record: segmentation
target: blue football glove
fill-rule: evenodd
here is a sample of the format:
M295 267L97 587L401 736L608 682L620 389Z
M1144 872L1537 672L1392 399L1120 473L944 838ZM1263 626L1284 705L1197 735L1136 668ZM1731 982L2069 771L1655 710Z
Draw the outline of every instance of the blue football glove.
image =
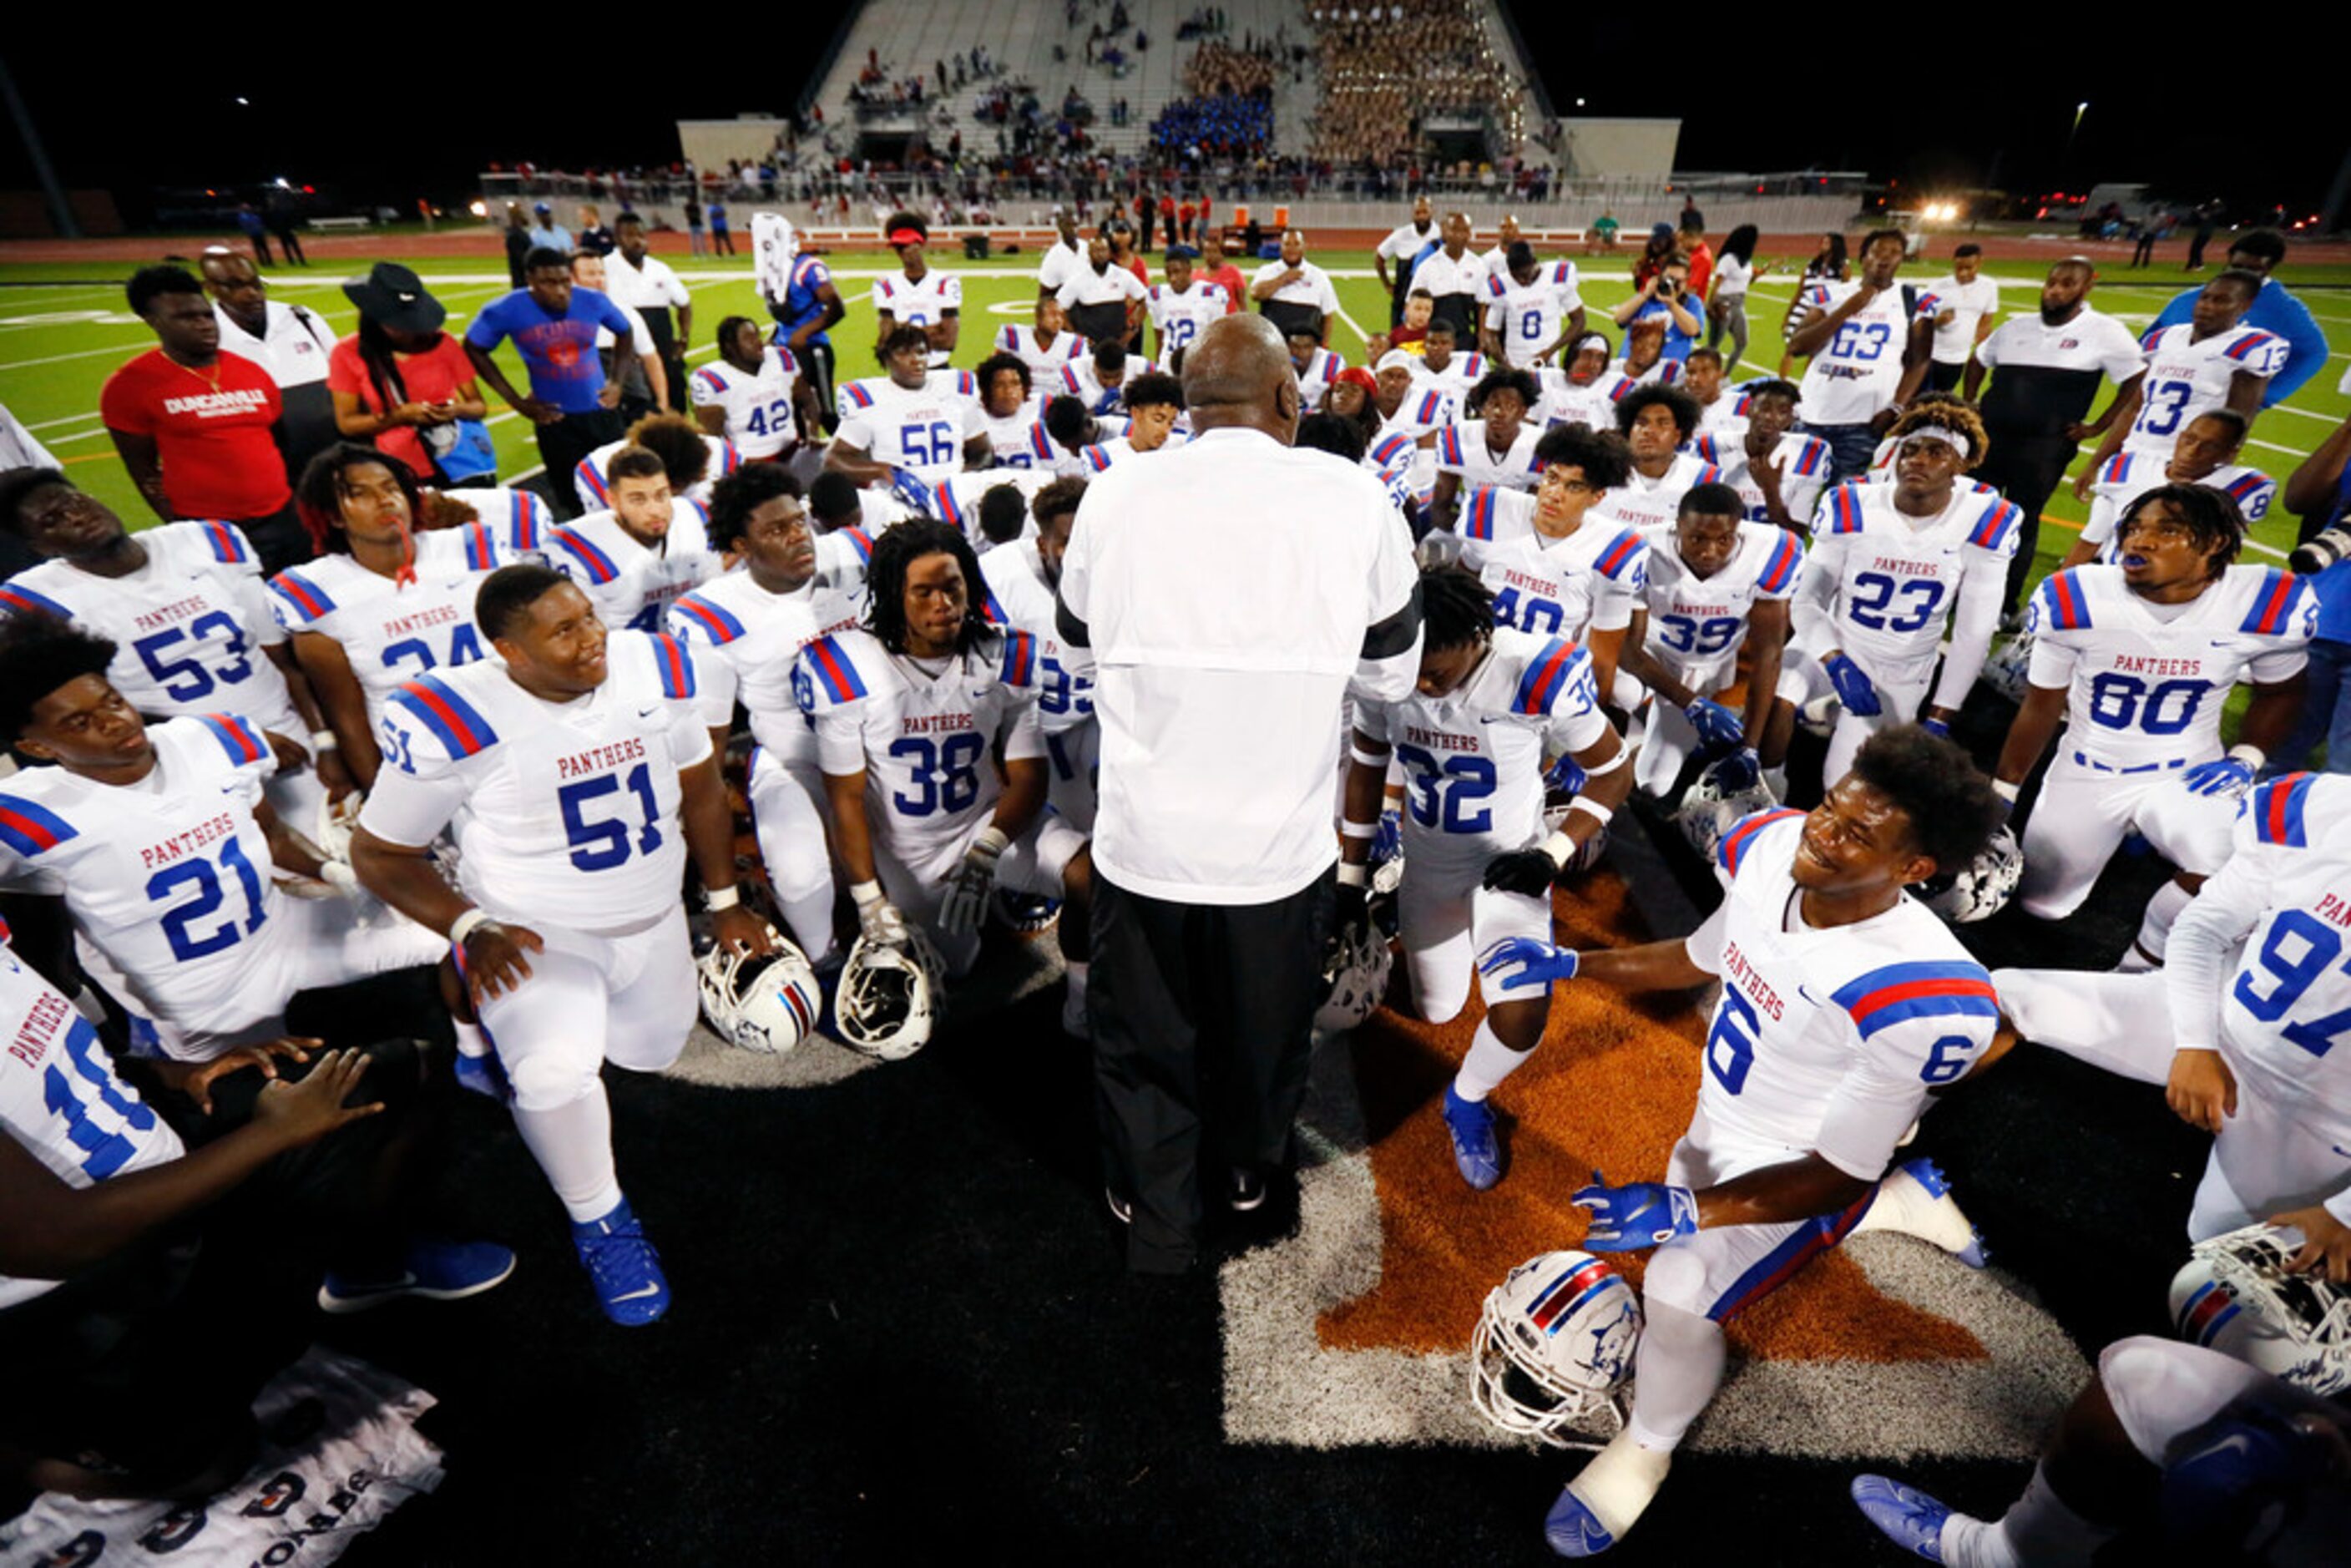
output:
M2241 797L2255 781L2255 769L2252 764L2237 757L2225 757L2189 768L2182 776L2182 783L2191 793L2207 797Z
M1479 956L1479 969L1498 982L1499 988L1506 992L1531 988L1555 981L1573 980L1581 963L1578 952L1529 937L1506 937L1493 944Z
M1743 722L1740 716L1722 705L1700 696L1692 701L1683 711L1696 732L1702 749L1708 751L1730 750L1740 747L1744 741Z
M1368 862L1374 868L1384 864L1402 855L1401 829L1401 812L1394 808L1383 811L1373 841Z
M1830 654L1823 664L1845 710L1856 717L1876 717L1883 712L1880 700L1869 677L1845 655L1840 653Z
M934 510L931 487L918 476L904 468L893 468L891 486L893 497L920 517L929 517Z
M1573 1193L1572 1202L1591 1211L1591 1227L1583 1245L1593 1252L1640 1250L1696 1233L1698 1228L1696 1202L1690 1188L1659 1183L1633 1183L1611 1187L1595 1169L1593 1184Z
M1580 791L1588 777L1570 754L1562 754L1544 774L1545 791L1571 796Z
M1714 762L1706 771L1718 789L1729 794L1738 794L1754 789L1761 779L1761 764L1757 753L1751 749L1741 748Z
M1949 727L1945 721L1930 716L1922 716L1919 721L1920 727L1930 735L1948 739L1949 736Z

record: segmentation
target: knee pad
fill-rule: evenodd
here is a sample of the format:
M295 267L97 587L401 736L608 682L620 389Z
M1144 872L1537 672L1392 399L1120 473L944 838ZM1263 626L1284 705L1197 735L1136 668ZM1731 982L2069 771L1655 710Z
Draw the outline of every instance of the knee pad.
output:
M534 1053L507 1069L515 1109L526 1112L549 1112L558 1110L591 1092L599 1078L593 1068L583 1071L580 1063L565 1059L560 1053L542 1051Z
M1651 1257L1644 1280L1644 1305L1666 1305L1702 1318L1708 1304L1705 1300L1707 1271L1706 1262L1688 1249L1670 1247L1660 1249Z

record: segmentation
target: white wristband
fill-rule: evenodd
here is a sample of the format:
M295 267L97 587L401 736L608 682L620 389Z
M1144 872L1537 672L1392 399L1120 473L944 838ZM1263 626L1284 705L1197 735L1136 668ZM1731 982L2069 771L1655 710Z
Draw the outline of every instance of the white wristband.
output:
M462 912L451 924L448 933L448 940L453 947L462 948L468 936L479 926L489 922L491 918L479 906L472 906Z
M708 890L706 896L706 908L713 914L737 907L740 903L740 890L734 885L724 888Z
M1390 758L1389 754L1370 752L1350 741L1349 757L1354 762L1370 768L1384 768L1389 764Z
M1594 818L1604 826L1614 817L1612 809L1582 794L1578 794L1571 798L1567 809L1572 811L1580 811Z
M1578 852L1579 847L1571 836L1562 831L1553 831L1540 847L1558 870L1562 870Z
M313 752L338 749L338 741L335 733L330 729L319 729L310 733L309 741Z
M970 852L977 853L992 862L1000 857L1010 842L1008 836L998 828L991 824L977 836L970 849Z
M866 881L853 883L850 889L854 903L861 911L870 909L887 901L879 881Z
M1340 885L1353 887L1363 887L1368 885L1368 867L1362 863L1341 861L1337 868L1337 881Z
M1362 822L1350 820L1343 820L1340 826L1340 833L1343 839L1354 840L1371 840L1377 836L1379 825L1375 822Z
M1991 782L1994 792L2003 800L2012 803L2020 797L2021 784L1994 779Z
M2231 758L2244 762L2257 773L2266 761L2266 754L2262 748L2249 744L2241 744L2231 748L2226 755Z

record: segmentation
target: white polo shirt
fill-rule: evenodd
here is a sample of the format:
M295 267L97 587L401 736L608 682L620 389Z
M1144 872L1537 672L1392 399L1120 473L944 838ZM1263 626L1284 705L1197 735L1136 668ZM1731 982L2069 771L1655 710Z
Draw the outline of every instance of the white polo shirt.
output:
M1999 309L1998 285L1991 276L1980 272L1972 282L1963 285L1949 275L1927 286L1938 300L1938 308L1953 311L1952 320L1936 329L1931 356L1935 361L1946 364L1965 364L1974 346L1979 323Z
M1418 583L1409 531L1375 476L1332 455L1286 447L1255 431L1219 427L1148 462L1122 463L1092 477L1075 519L1061 581L1061 604L1088 628L1101 732L1100 807L1092 847L1095 862L1120 887L1151 898L1205 904L1265 904L1295 894L1330 869L1338 852L1332 824L1343 704L1352 685L1364 698L1396 702L1412 691L1418 647L1357 680L1366 631L1406 608ZM1199 496L1233 497L1233 504L1203 511Z
M1414 272L1409 287L1426 290L1439 299L1455 295L1482 297L1490 273L1484 256L1465 248L1458 260L1440 248L1421 261Z
M1341 308L1335 289L1327 274L1310 260L1301 260L1299 267L1300 277L1275 291L1265 303L1279 302L1310 307L1327 316L1337 316ZM1252 290L1259 284L1281 277L1290 268L1278 258L1259 268L1250 280Z
M653 308L683 308L691 305L690 294L671 267L648 252L641 267L632 266L617 251L606 258L606 293L615 303L640 312Z
M214 316L220 330L220 348L263 366L281 391L327 381L328 361L337 340L332 329L314 311L269 299L265 304L265 336L257 338L237 324L219 304L214 304Z

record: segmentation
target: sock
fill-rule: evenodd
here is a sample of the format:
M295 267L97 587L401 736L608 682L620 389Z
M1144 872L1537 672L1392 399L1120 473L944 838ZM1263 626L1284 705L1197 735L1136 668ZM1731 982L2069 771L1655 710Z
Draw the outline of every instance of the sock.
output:
M1479 1103L1532 1056L1532 1051L1521 1052L1504 1044L1493 1030L1489 1018L1480 1019L1468 1051L1453 1084L1454 1091L1464 1102Z
M609 1101L600 1082L577 1098L552 1109L525 1109L518 1102L513 1111L517 1131L574 1222L599 1219L622 1199L611 1150Z
M471 1024L452 1019L457 1051L460 1056L475 1059L486 1058L489 1053L488 1041L477 1024Z
M1761 779L1775 799L1783 802L1787 798L1787 776L1785 764L1761 769Z
M1076 959L1064 959L1067 985L1067 995L1071 1004L1082 1008L1086 996L1090 965L1088 961Z
M1719 1390L1728 1358L1724 1331L1710 1319L1651 1299L1645 1301L1646 1324L1637 1350L1634 1407L1627 1429L1642 1448L1671 1451Z
M2123 972L2138 972L2162 965L2170 930L2177 918L2191 901L2194 895L2175 880L2166 882L2149 900L2132 951L2118 967Z
M2044 1467L2038 1464L2024 1493L1997 1522L1967 1521L1975 1528L1957 1531L1958 1516L1946 1527L1942 1545L1949 1568L2011 1568L2023 1563L2036 1568L2090 1563L2095 1551L2117 1532L2085 1519L2059 1499L2047 1481Z
M814 965L833 955L838 946L833 932L834 893L829 877L819 889L795 896L788 896L777 889L780 911L790 936Z

